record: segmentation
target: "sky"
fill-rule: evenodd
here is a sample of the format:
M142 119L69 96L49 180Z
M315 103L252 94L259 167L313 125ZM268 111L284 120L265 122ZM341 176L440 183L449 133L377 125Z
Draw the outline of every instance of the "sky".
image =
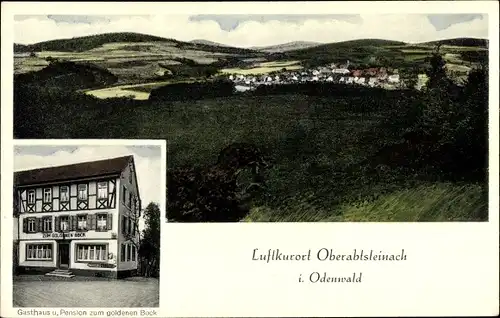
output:
M239 47L265 46L297 41L309 41L325 43L357 39L373 38L402 41L413 43L460 37L488 38L488 26L487 15L473 14L341 14L292 15L288 14L260 15L225 14L221 15L141 15L133 16L117 15L113 16L93 15L39 15L35 16L17 15L14 20L14 43L30 44L48 40L68 38L111 32L137 32L185 41L201 39Z
M79 147L75 146L39 146L15 146L14 151L14 171L77 163L81 162L133 155L135 163L140 195L142 202L142 207L145 208L149 202L154 202L160 204L161 196L165 196L165 191L161 189L161 146L83 146Z

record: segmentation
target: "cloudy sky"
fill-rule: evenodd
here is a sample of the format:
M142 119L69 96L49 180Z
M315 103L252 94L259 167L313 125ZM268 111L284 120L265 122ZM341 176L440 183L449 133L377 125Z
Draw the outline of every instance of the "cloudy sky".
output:
M160 204L161 196L166 194L161 188L161 146L85 146L81 147L73 146L43 146L15 146L14 151L14 171L77 163L80 162L104 159L118 157L128 155L134 155L138 184L143 207L145 207L150 202L155 202Z
M364 38L374 38L403 41L412 43L459 37L469 37L488 38L488 26L487 15L475 14L397 14L375 15L366 14L354 15L350 14L296 15L285 14L277 15L243 15L225 14L223 15L151 15L131 16L117 15L113 16L91 15L40 15L36 16L16 15L14 21L14 42L24 44L29 44L43 41L111 32L137 32L186 41L201 39L213 41L228 45L244 47L272 45L295 41L312 41L325 43Z

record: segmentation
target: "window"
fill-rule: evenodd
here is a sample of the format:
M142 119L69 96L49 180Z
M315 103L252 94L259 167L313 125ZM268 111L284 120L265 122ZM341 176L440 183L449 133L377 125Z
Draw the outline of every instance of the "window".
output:
M107 229L107 215L105 214L98 214L97 217L97 230L101 230L102 231Z
M77 247L77 261L103 261L107 260L107 247L105 244L89 245L82 245L78 244Z
M29 260L51 260L52 258L52 244L27 244L26 247L26 259Z
M27 228L28 232L36 232L36 220L33 218L31 218L27 220Z
M44 188L43 191L43 201L44 203L48 203L52 201L52 189L50 188Z
M123 186L123 190L122 193L123 191L123 196L122 201L125 205L127 201L126 196L127 198L127 188L126 190L125 186Z
M127 261L130 261L131 259L131 249L132 245L131 244L127 244Z
M136 261L136 249L135 245L132 245L132 261Z
M63 202L68 202L69 200L69 187L67 186L61 186L60 189L60 201Z
M28 193L28 204L35 204L35 190L29 190Z
M127 234L127 227L128 223L127 219L129 219L125 216L123 216L122 219L122 232L123 234Z
M43 220L43 230L44 232L48 232L52 231L52 217L44 217Z
M80 230L87 230L87 215L78 215L77 218L77 229Z
M128 207L132 209L133 205L132 207L133 197L132 193L129 194L128 203Z
M69 217L67 216L61 216L60 219L60 230L63 231L69 231Z
M133 232L132 224L132 220L129 216L128 221L128 231L127 233L129 234Z
M108 195L108 183L106 182L99 182L98 185L98 199L107 199Z
M125 244L122 244L121 247L121 255L120 259L123 263L125 260L126 247Z
M78 200L85 201L86 201L88 196L87 195L87 184L79 184L78 187Z

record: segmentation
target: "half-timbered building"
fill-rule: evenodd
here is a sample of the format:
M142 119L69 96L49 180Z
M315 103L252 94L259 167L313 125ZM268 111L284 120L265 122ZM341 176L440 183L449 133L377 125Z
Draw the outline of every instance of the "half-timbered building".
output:
M42 272L48 275L72 277L78 275L104 276L117 278L131 275L137 270L139 234L138 221L140 216L141 204L133 155L116 158L52 167L14 172L14 205L18 237L18 264L20 272Z

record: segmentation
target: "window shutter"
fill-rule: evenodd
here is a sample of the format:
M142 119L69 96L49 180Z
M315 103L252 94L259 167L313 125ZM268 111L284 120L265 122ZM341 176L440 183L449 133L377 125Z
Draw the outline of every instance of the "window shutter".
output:
M25 217L23 220L23 232L25 233L29 232L27 231L28 229L28 222L26 221L28 221Z
M37 218L35 224L36 222L37 229L36 227L36 232L43 232L43 218Z
M97 218L96 214L93 214L91 217L92 222L91 227L91 229L96 230L97 228Z
M56 216L54 222L54 231L56 232L60 232L60 217Z
M71 216L72 221L71 224L71 230L73 230L73 231L77 229L77 217L78 216L75 215Z
M112 213L108 213L107 220L107 224L106 222L107 228L107 230L112 230L112 215L113 217Z

